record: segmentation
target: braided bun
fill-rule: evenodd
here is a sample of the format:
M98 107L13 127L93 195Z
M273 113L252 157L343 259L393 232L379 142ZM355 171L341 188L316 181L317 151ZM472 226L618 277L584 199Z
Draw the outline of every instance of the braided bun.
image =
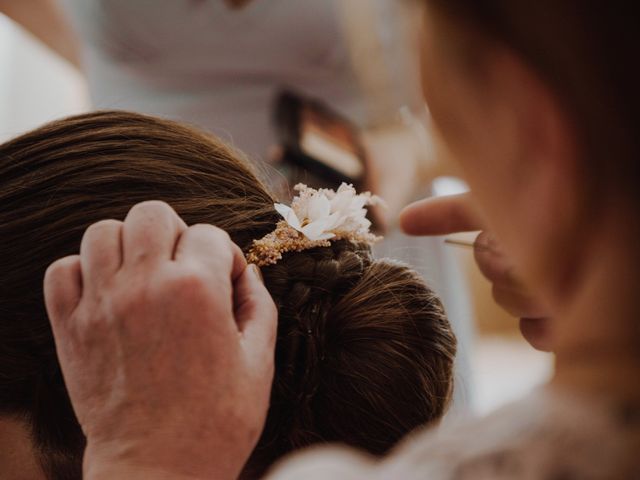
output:
M371 263L371 253L367 246L354 244L348 241L333 242L330 247L317 248L287 255L277 264L263 269L267 286L274 299L280 308L281 315L290 310L293 315L300 315L300 309L312 305L316 302L327 302L337 294L353 285L362 275L365 268Z
M343 294L353 288L371 262L368 247L356 245L347 241L334 242L330 247L318 248L285 256L281 262L264 270L265 282L279 309L280 323L276 356L279 368L275 389L280 391L279 400L288 403L291 408L301 412L310 408L310 402L317 388L318 363L323 359L327 314Z
M416 272L399 263L388 260L373 260L368 246L339 240L328 247L287 254L275 265L263 268L265 282L279 309L278 339L276 349L276 368L270 409L263 435L245 470L246 479L258 477L279 457L294 449L317 443L337 441L368 450L372 454L383 454L412 429L437 419L444 413L451 395L455 340L438 299Z

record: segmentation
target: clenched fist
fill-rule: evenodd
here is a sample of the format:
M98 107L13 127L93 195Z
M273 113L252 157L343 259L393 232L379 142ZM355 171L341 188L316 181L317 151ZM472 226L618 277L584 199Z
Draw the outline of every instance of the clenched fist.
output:
M247 266L241 251L222 230L206 225L187 226L167 204L147 201L132 208L124 222L108 220L89 226L83 238L79 255L64 258L52 264L45 275L45 299L67 388L87 441L84 463L85 478L236 478L259 437L267 411L272 378L277 311L254 266Z

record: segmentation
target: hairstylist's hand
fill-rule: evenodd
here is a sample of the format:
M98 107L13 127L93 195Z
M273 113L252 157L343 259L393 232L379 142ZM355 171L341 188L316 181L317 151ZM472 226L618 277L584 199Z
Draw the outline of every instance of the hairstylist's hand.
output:
M182 478L235 479L259 437L268 406L273 370L276 309L255 268L247 266L240 250L221 229L205 225L186 226L168 204L147 201L132 208L124 222L109 220L89 226L82 240L80 255L63 258L50 266L45 277L45 300L55 336L58 355L72 403L88 441L83 468L88 479Z
M542 350L550 350L548 330L549 315L544 306L530 294L518 279L511 264L491 232L482 231L474 243L474 257L482 273L492 284L492 291L495 301L512 315L520 318L520 328L523 335L533 347ZM402 211L400 220L403 231L415 235L444 235L458 232L482 230L483 226L478 213L474 208L469 194L457 195L427 199L411 204Z

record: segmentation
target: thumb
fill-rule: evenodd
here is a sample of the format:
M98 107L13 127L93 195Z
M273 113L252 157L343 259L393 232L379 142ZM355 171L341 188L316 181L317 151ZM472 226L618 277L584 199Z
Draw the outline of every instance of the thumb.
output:
M277 328L277 309L268 291L264 285L259 268L253 264L249 264L235 282L234 289L234 302L236 322L241 333L250 350L257 353L258 361L263 361L263 354L273 355Z
M400 225L405 232L412 235L444 235L457 232L474 231L483 229L483 223L469 193L430 198L419 201L409 205L400 213Z
M43 287L46 307L50 320L55 332L56 327L70 317L80 301L82 293L82 279L80 261L80 257L76 255L65 257L56 261L49 266L45 274Z

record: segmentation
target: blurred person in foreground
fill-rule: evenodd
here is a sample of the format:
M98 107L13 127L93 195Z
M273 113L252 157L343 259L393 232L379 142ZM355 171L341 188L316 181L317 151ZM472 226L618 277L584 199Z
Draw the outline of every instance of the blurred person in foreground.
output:
M640 417L640 303L637 297L640 274L637 241L640 230L637 112L640 107L637 89L640 79L634 65L638 56L637 19L634 6L619 0L605 3L426 0L428 7L424 57L424 90L435 122L447 144L464 169L482 220L497 240L527 292L544 306L550 318L548 340L557 357L555 377L544 388L478 422L415 435L381 462L343 448L303 453L282 463L268 478L418 479L584 478L589 479L626 479L639 477ZM90 337L86 324L88 317L102 325L108 303L123 303L134 291L97 298L89 293L104 277L80 268L91 256L83 255L52 265L46 280L46 294L63 369L75 408L93 412L83 424L91 446L84 459L87 478L143 478L151 467L158 478L233 478L233 462L243 463L240 452L249 451L259 424L246 425L230 412L265 411L268 406L230 390L243 376L213 385L204 379L182 393L195 400L202 389L228 391L232 409L211 407L206 415L218 419L221 429L202 432L197 441L173 433L171 455L162 448L161 439L150 434L144 443L124 428L126 417L139 419L139 427L146 427L152 406L134 409L127 405L127 398L159 398L171 405L170 391L176 380L169 371L157 384L138 387L133 380L146 372L133 350L116 364L127 369L131 381L123 385L108 378L87 378L86 372L97 368L87 348ZM91 344L91 350L108 354L144 336L121 326L159 324L168 328L193 309L193 299L185 301L185 286L173 284L172 314L155 310L158 298L136 296L136 311L108 319L115 327L107 338ZM443 209L443 205L415 207L404 213L406 229L421 233L471 227L472 213L455 199ZM234 346L236 334L193 327L193 334L219 344L223 336ZM215 272L221 285L232 285L231 262L221 262ZM230 305L230 298L200 290L196 300ZM234 363L235 351L218 350L216 360L221 369ZM218 458L205 460L197 456L203 445L217 446ZM244 447L225 436L229 429L246 431ZM183 344L208 351L211 345L201 339ZM217 322L234 322L231 307ZM176 419L190 415L187 409L171 410ZM145 271L130 272L141 286ZM253 312L254 321L271 321L258 311ZM105 402L113 388L120 401ZM254 352L269 361L272 351Z

